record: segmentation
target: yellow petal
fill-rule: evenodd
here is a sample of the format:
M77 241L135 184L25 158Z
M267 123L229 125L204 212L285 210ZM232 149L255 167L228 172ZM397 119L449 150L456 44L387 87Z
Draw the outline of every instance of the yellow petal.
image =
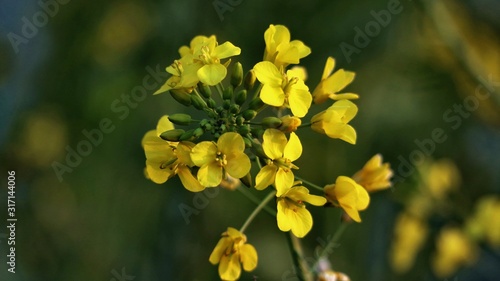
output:
M333 93L337 93L343 89L353 81L355 77L355 73L354 72L346 71L342 69L337 70L332 76L328 77L325 81L325 87L330 91Z
M343 140L351 144L356 144L357 135L355 130L352 126L345 124L333 124L326 127L327 129L325 130L327 135L332 138L338 138Z
M275 61L278 66L292 64L298 64L300 58L299 53L299 49L296 47L292 46L289 44L281 44L277 46L277 54L276 59Z
M194 164L191 158L191 151L195 145L194 143L185 141L180 141L182 142L179 142L176 149L176 153L177 157L179 160L179 162L190 167L194 166Z
M277 216L278 222L278 227L283 231L287 231L291 229L292 233L296 236L300 238L304 237L307 233L311 230L313 222L312 217L309 211L304 207L300 207L288 202L287 204L285 200L279 200L278 207L278 212ZM281 225L279 224L281 219Z
M290 77L296 77L300 79L298 80L305 81L307 80L307 72L305 67L297 66L295 66L293 67L287 71L287 75L290 79Z
M195 165L200 167L208 163L215 161L217 151L217 147L214 142L204 141L197 144L196 145L191 151L191 159Z
M299 58L303 58L307 56L311 53L311 49L302 42L303 41L298 40L294 40L290 42L290 46L295 48L298 50L298 54Z
M225 169L229 174L231 176L235 178L242 178L250 172L251 167L251 163L249 158L245 153L241 152L230 155L227 156L227 164L225 165Z
M361 222L361 219L358 210L355 209L355 208L348 206L342 206L343 209L347 214L350 218L359 223Z
M219 266L219 275L222 280L226 280L230 281L239 279L241 272L241 267L238 255L236 254L230 254L229 256L225 255L221 258Z
M209 64L205 65L202 67L197 71L197 75L200 81L205 84L211 86L213 86L219 83L226 77L227 71L226 67L219 63L215 63L213 64Z
M284 152L284 158L286 158L293 162L294 161L296 160L301 156L302 152L302 146L300 140L297 135L293 132L291 132L290 135L288 142L285 147Z
M297 84L292 86L289 93L289 102L290 108L293 114L298 117L304 117L307 113L312 101L312 96L309 91L307 87L300 87L300 84L304 84L300 80Z
M321 80L328 78L328 77L333 71L335 67L335 59L332 57L328 57L326 62L325 65Z
M253 69L257 78L262 84L267 85L274 87L281 87L283 77L281 73L276 66L272 63L268 61L264 61L256 64Z
M285 94L282 88L280 87L274 87L268 84L264 84L260 92L260 97L261 99L264 103L272 106L279 107L283 106L285 101Z
M228 41L224 43L216 47L215 47L214 51L212 55L217 58L222 59L238 55L242 52L240 48L235 46L230 42L229 43Z
M173 173L171 169L169 167L162 169L160 168L160 164L156 163L151 163L150 161L146 161L146 170L149 177L152 182L159 184L165 183L168 179Z
M364 210L367 208L370 202L370 198L368 193L367 190L358 184L356 184L357 197L358 197L356 206L355 207L358 211Z
M179 166L177 170L177 173L184 187L188 190L192 192L199 192L204 190L205 188L204 186L200 184L198 180L191 174L191 170L186 166Z
M283 157L284 150L287 144L287 140L285 134L279 130L273 129L267 129L263 135L263 149L266 155L272 159L277 159Z
M339 100L346 99L346 100L357 99L359 98L359 95L354 93L344 93L340 94L330 94L328 97L331 99L335 100Z
M214 187L218 185L219 185L222 180L222 167L220 167L217 162L212 162L202 166L198 171L197 177L200 184L206 187Z
M232 243L232 240L226 237L222 237L218 242L216 246L212 252L209 258L209 262L214 265L218 264L220 262L221 258L228 247L230 247Z
M288 206L287 205L286 199L279 199L277 205L277 223L280 230L284 232L288 231L291 229L291 225L287 216L287 212Z
M237 153L241 153L243 152L245 148L245 144L243 138L238 133L232 132L227 132L222 135L217 142L217 146L221 152L222 152L227 155Z
M256 183L255 188L258 190L262 190L269 186L270 185L274 184L277 171L278 168L275 165L271 164L272 165L267 165L262 168L258 173L256 177Z
M170 130L175 129L174 126L174 124L168 119L168 115L163 115L159 120L156 127L156 135L159 137L162 133L167 131Z
M245 244L240 247L240 259L243 265L243 269L248 272L253 270L257 267L258 259L257 252L253 246L249 244Z
M293 186L294 178L293 172L291 170L285 171L284 169L280 168L279 168L276 174L275 182L275 186L277 191L276 196L280 196Z

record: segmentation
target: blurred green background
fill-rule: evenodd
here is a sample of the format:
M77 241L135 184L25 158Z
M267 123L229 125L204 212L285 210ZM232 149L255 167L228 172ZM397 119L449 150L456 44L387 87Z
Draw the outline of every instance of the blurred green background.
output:
M165 68L178 56L177 50L197 35L217 35L219 43L230 41L243 50L233 61L240 61L247 70L262 59L264 47L263 33L270 24L285 24L294 38L301 40L312 49L312 54L300 61L310 74L307 83L312 90L320 78L326 58L336 57L337 67L356 72L356 79L346 90L360 94L358 115L351 123L358 132L358 143L354 146L305 130L299 132L305 151L297 163L300 176L321 185L332 183L338 175L353 175L373 154L382 153L400 179L391 190L374 194L369 209L362 213L363 223L351 226L330 258L333 269L348 274L352 280L438 280L431 271L429 257L435 248L432 238L426 243L413 268L405 274L395 274L388 260L395 218L404 207L405 198L422 180L418 172L406 173L402 165L419 148L415 141L431 138L433 129L441 128L448 138L442 143L436 143L430 157L434 159L449 158L455 162L462 175L456 207L471 213L475 201L483 195L500 193L500 2L491 0L471 1L262 1L186 1L176 0L158 1L0 1L0 158L1 190L0 201L0 280L218 280L217 268L207 261L210 254L226 226L240 227L255 205L237 192L219 190L198 196L183 189L177 177L159 186L143 178L145 158L140 142L145 132L154 128L161 115L186 111L167 94L152 96L154 89L135 101L126 101L136 87L143 85L143 78ZM243 273L241 280L294 280L293 265L283 234L278 229L274 218L262 212L248 230L247 237L259 252L259 266L253 273ZM499 250L482 244L479 262L461 270L448 280L498 280L500 259ZM7 273L7 229L3 226L7 218L7 173L10 169L16 171L16 274ZM316 221L313 229L303 241L307 256L334 232L339 222L340 210L309 207ZM110 120L112 129L78 161L58 178L53 167L55 161L66 165L68 152L87 139L85 132L95 132L103 120ZM449 221L460 223L464 219L452 215L433 219L431 229L438 229ZM398 12L380 24L370 24L387 7L397 7ZM475 104L473 97L481 85L489 91L488 97ZM179 208L187 205L198 211L186 220ZM368 34L363 42L359 41L357 28ZM456 110L454 105L466 107L465 115ZM156 75L157 88L166 76ZM265 193L251 190L259 198ZM326 109L326 104L312 110Z

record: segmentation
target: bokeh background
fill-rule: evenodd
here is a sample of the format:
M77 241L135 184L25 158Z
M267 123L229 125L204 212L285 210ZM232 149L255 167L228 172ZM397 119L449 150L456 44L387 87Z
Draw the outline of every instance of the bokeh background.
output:
M229 41L242 48L242 55L234 59L248 69L262 59L264 46L263 33L270 24L284 24L290 29L293 39L303 40L313 51L300 63L309 70L308 86L312 89L319 80L327 56L336 57L337 67L357 72L356 80L347 90L360 94L358 115L352 122L358 133L358 143L354 146L307 130L299 131L305 152L297 163L300 175L320 185L332 183L338 175L353 175L373 154L382 153L399 178L393 189L374 194L369 209L362 213L363 223L350 226L330 257L333 269L348 274L352 280L498 280L500 259L499 248L487 243L479 243L476 261L445 278L437 276L431 268L438 232L447 225L462 226L480 198L500 194L500 2L495 0L467 1L325 1L229 1L161 0L79 1L0 1L0 171L1 177L0 214L0 280L218 280L217 270L207 259L226 226L240 227L255 205L238 192L219 190L198 196L185 190L176 178L161 186L144 179L145 158L140 142L145 132L154 128L161 115L187 111L167 94L152 97L153 89L139 99L126 100L147 75L162 70L178 57L177 49L196 35L217 35L219 42ZM429 139L436 128L441 128L447 137L444 142L436 144L425 163L446 158L456 166L460 179L446 200L452 206L427 218L428 234L412 266L400 274L391 264L391 250L396 240L394 233L395 221L413 195L422 192L426 177L423 161L410 159L420 149L415 141ZM248 230L246 235L259 252L259 267L253 272L243 274L241 280L296 280L284 235L277 229L275 219L262 212ZM334 233L339 223L340 209L310 208L315 218L314 228L303 241L306 256L314 256L313 250ZM7 173L10 169L16 171L16 274L7 273L6 259L7 251ZM98 129L102 120L111 120L111 127L84 157L70 160L73 164L59 178L54 169L55 162L67 165L68 152L87 138L84 133ZM357 28L363 30L391 5L401 11L373 30L364 42L356 41ZM189 217L183 216L180 209L188 206L195 210ZM474 100L478 87L487 98ZM249 190L261 199L265 193ZM401 168L406 159L412 167ZM155 84L166 76L156 75ZM53 3L44 10L42 3ZM455 106L466 108L461 114ZM35 20L38 26L29 27Z

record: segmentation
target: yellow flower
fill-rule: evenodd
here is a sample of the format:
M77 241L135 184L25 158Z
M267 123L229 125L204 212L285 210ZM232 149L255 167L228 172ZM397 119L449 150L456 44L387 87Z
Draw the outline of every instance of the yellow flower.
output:
M220 60L241 54L241 49L228 41L220 45L216 42L216 37L213 35L209 37L197 36L192 40L189 49L187 46L181 47L180 52L186 55L192 54L194 62L201 63L201 67L197 71L197 76L202 83L212 86L217 84L225 78L227 73L226 65L221 64Z
M354 128L346 123L352 120L357 113L358 110L356 105L348 100L341 100L336 102L326 110L319 113L312 117L311 122L312 123L311 127L314 131L325 134L331 138L338 138L352 144L356 144L356 132Z
M327 199L331 202L336 206L340 206L347 214L352 219L357 222L361 222L361 219L359 215L359 211L365 210L369 205L370 199L368 192L360 185L356 183L353 179L345 176L339 176L336 180L335 184L326 185L324 189Z
M304 202L307 202L318 207L323 205L328 201L323 197L309 194L309 190L303 186L294 186L286 191L286 192L277 198L277 221L279 229L285 232L291 230L294 235L300 238L303 237L311 230L313 223L312 217L310 213L306 208Z
M197 74L198 69L200 68L200 64L193 63L192 56L185 56L180 59L173 62L170 66L166 68L166 71L172 75L154 94L154 95L162 93L171 90L176 90L182 93L190 93L199 81Z
M277 128L280 130L286 133L290 133L296 131L297 129L301 124L301 119L298 119L300 118L293 116L287 115L280 118L282 122L282 124Z
M472 243L469 239L460 229L450 227L442 230L437 239L436 249L437 251L432 261L432 265L434 272L438 278L446 278L450 276L458 270L462 266L473 263L477 257L477 250L476 245Z
M335 67L335 61L332 57L328 57L325 65L324 70L321 81L317 86L313 92L314 103L319 104L324 102L329 99L337 100L346 99L356 99L360 97L357 94L351 93L336 94L350 84L354 79L356 73L341 69L332 74L333 70Z
M394 231L394 242L391 248L390 257L391 266L396 272L401 273L407 272L413 265L416 257L424 242L427 236L428 230L426 223L417 217L407 213L401 213L396 220Z
M200 142L191 150L191 158L195 165L200 167L197 175L199 182L203 185L209 187L214 187L220 184L226 171L231 176L237 178L242 178L250 171L251 165L250 161L247 155L244 153L245 145L243 138L238 134L233 132L229 132L224 134L218 139L217 143L206 141Z
M267 61L257 63L254 67L254 71L257 78L263 85L260 93L260 97L265 104L277 107L289 107L294 115L298 117L304 117L307 113L312 101L312 97L308 88L300 77L302 73L293 70L289 70L284 74L273 64Z
M298 64L300 59L305 57L311 53L311 49L302 42L298 40L290 41L290 32L284 25L270 25L268 29L265 31L264 36L266 47L264 54L264 60L272 62L278 67L285 67L291 64Z
M439 200L443 200L453 189L457 189L460 183L460 173L457 167L453 161L449 159L441 159L434 162L426 163L428 165L422 165L420 169L422 174L426 175L424 178L424 183L431 196L435 199Z
M158 122L156 130L152 130L146 133L142 140L142 145L144 149L146 157L146 176L155 183L162 184L172 177L178 174L182 183L187 190L194 192L198 192L206 189L196 179L192 174L190 168L195 164L191 161L190 154L191 150L194 146L194 143L184 141L179 143L167 142L158 136L163 132L174 128L173 124L168 120L168 116L163 116Z
M368 192L372 192L388 188L392 185L390 179L393 174L389 163L382 163L382 154L376 154L365 164L363 168L354 175L353 178L356 182L364 187Z
M476 205L474 214L467 221L467 231L478 240L484 240L494 247L500 247L500 198L491 195L480 199Z
M251 245L246 243L247 239L245 235L232 227L228 227L227 231L223 233L221 238L208 259L214 265L219 264L219 275L222 280L235 280L239 279L241 272L241 264L243 265L243 269L248 272L253 270L257 267L258 257L255 248Z
M287 190L293 186L294 180L294 175L291 169L299 169L292 162L299 158L302 153L302 146L299 139L296 134L292 132L288 141L284 133L275 129L267 129L263 135L263 142L262 144L264 152L270 159L267 165L262 168L258 173L256 177L256 189L261 190L274 183L277 191L276 197L284 194Z

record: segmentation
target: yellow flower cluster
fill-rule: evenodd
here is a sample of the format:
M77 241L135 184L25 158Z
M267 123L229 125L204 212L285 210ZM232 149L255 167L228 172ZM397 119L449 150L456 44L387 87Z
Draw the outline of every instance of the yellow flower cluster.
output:
M311 53L311 49L300 40L292 40L289 30L284 25L270 25L264 34L265 47L263 61L257 63L245 75L241 63L234 63L230 72L231 58L240 54L242 50L228 41L219 45L215 36L195 36L188 46L182 46L179 50L180 57L165 69L171 76L155 94L167 92L182 105L192 107L206 114L206 119L196 120L186 113L166 115L158 120L157 128L146 133L142 141L146 159L145 177L156 183L162 184L177 175L185 188L190 191L197 192L220 186L235 190L234 183L241 183L261 191L272 185L273 191L257 207L256 212L260 211L272 198L276 199L276 217L278 229L285 232L291 231L296 237L304 237L311 230L313 223L312 215L306 208L306 203L316 206L331 205L341 208L356 222L362 221L358 212L367 208L370 200L368 192L389 188L392 174L388 164L382 164L381 156L377 155L352 177L339 176L335 183L322 188L297 177L298 166L293 163L302 156L303 148L297 130L309 127L314 131L352 144L356 144L356 130L348 123L357 115L358 107L349 100L358 98L357 94L340 92L354 80L354 73L340 69L332 74L335 63L334 58L328 57L321 79L312 94L305 82L307 76L305 68L297 66L289 68ZM224 280L237 280L241 274L241 270L250 271L257 267L257 253L254 247L248 243L244 231L253 218L253 213L240 230L229 227L211 254L209 260L214 265L219 264L219 276ZM323 103L329 99L335 101L329 108L313 116L309 122L303 123L301 119L307 115L312 104ZM277 115L257 118L265 107L273 107ZM308 188L317 188L321 195L311 194ZM253 178L252 166L258 170Z

